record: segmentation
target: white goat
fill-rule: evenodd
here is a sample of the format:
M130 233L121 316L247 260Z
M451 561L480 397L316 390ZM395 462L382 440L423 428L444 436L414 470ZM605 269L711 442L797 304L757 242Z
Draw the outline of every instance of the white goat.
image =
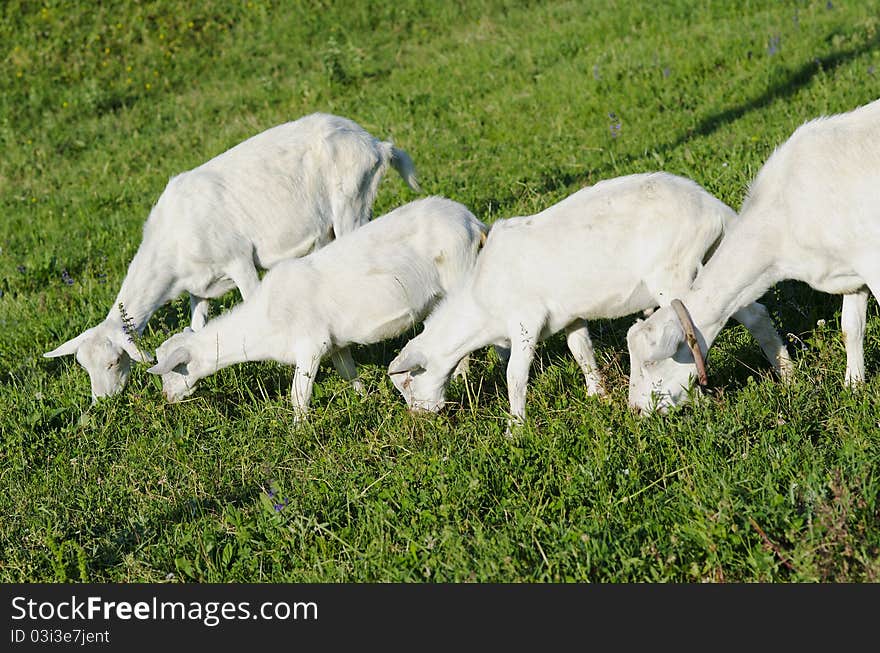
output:
M847 357L845 381L849 386L864 381L863 341L869 288L877 298L880 286L880 100L850 112L812 120L800 126L769 158L752 183L735 225L687 292L678 295L690 313L696 343L688 347L679 320L667 309L660 309L647 320L633 326L627 334L631 365L629 403L643 412L663 410L686 401L695 365L704 355L729 317L782 279L799 280L822 292L844 295L841 322Z
M285 258L303 256L368 221L380 181L390 163L414 190L419 190L412 161L406 152L376 139L354 122L337 116L315 113L275 127L254 136L192 170L171 178L144 225L142 242L131 263L120 290L105 320L46 354L46 358L73 354L90 375L93 400L120 392L128 377L130 358L146 363L152 357L136 348L131 336L141 332L156 309L186 291L190 294L192 329L199 330L207 320L208 300L237 287L245 300L259 283L257 267L268 269Z
M507 379L511 416L518 421L524 418L529 368L539 341L565 328L567 344L583 372L589 395L603 395L602 380L595 360L586 319L619 317L665 305L688 288L704 259L737 214L691 180L665 173L650 173L609 179L581 190L536 215L494 221L469 283L435 309L425 322L424 331L409 342L388 367L391 378L411 409L437 411L443 405L445 387L454 365L468 353L490 344L509 349ZM789 364L787 351L762 305L753 303L734 316L751 331L776 370L784 374Z
M147 371L163 376L163 390L168 401L177 401L191 394L198 380L232 364L247 361L271 360L296 365L291 398L300 418L307 410L320 360L331 354L337 371L348 380L356 379L355 364L338 359L339 350L353 344L369 344L397 336L418 322L438 300L461 284L471 271L487 229L465 206L445 198L431 197L405 204L306 257L284 261L267 272L253 296L207 324L202 330L179 333L166 340L157 350L158 363Z

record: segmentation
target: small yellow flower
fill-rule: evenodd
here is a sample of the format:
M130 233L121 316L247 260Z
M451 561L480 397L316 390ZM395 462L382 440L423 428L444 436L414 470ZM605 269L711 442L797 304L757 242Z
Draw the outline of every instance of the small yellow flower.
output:
M22 70L17 72L17 77L20 78L23 76Z
M62 104L63 109L68 107L68 103L69 102L65 101Z
M133 71L132 70L132 65L131 67L130 65L126 67L126 71L129 72Z
M150 83L146 83L145 85L145 89L148 90L152 89L151 88L151 84Z
M110 52L110 51L109 47L105 47L104 52L105 54L109 54Z

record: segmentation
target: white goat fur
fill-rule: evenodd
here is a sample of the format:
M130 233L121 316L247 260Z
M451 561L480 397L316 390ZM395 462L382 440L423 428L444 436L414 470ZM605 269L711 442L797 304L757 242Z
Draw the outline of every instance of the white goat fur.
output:
M529 367L539 341L565 328L568 346L583 371L589 394L604 394L585 320L600 318L615 318L665 305L688 288L712 246L721 238L727 222L735 219L735 212L691 180L660 172L608 179L581 190L536 215L494 221L469 284L443 302L426 320L423 332L409 342L389 367L389 375L412 409L436 411L443 405L445 387L455 363L468 353L489 344L508 349L507 378L511 416L517 421L524 417ZM774 367L786 371L788 355L764 307L755 303L734 316L750 329Z
M286 258L303 256L367 222L380 180L391 164L414 190L419 190L413 164L407 153L373 137L353 121L336 116L316 113L275 127L254 136L192 170L172 177L144 224L142 242L131 263L120 290L105 320L46 354L51 357L75 354L79 363L89 372L93 399L120 392L128 377L130 357L146 363L152 357L138 350L123 327L120 303L131 320L131 327L140 334L156 309L185 291L190 294L193 330L201 329L207 320L208 300L237 287L245 300L259 283L258 267L267 269Z
M880 100L850 112L816 119L802 124L787 141L775 149L752 183L736 224L682 299L693 319L702 351L706 353L729 316L780 281L788 279L803 281L818 291L844 295L841 323L847 356L845 383L854 385L864 380L863 341L869 288L876 298L880 287ZM632 368L629 403L643 412L666 409L687 400L686 389L694 372L694 359L683 342L683 332L671 312L663 309L629 330L628 343Z
M163 376L163 391L170 402L179 400L191 394L198 380L227 366L244 361L272 360L297 366L290 396L299 417L306 412L320 361L330 354L339 373L348 380L356 379L355 366L338 359L339 350L353 344L371 344L401 334L422 319L434 304L468 278L487 228L465 206L444 198L431 197L408 203L303 258L286 260L268 271L253 296L207 324L202 330L175 334L157 349L158 364L148 371Z

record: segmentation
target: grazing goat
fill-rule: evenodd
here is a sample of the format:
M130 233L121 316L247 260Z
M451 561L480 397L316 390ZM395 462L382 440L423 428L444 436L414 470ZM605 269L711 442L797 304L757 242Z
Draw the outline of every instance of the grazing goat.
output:
M142 242L131 263L115 302L104 321L43 355L53 357L73 354L89 374L93 399L118 393L128 378L130 359L147 363L152 357L136 348L131 336L141 333L156 309L186 291L190 295L192 329L199 330L207 320L208 300L237 287L245 300L259 284L258 267L267 269L286 258L303 256L367 222L380 180L390 163L413 190L419 190L412 161L406 152L377 139L349 119L317 113L274 127L254 136L192 170L172 177L152 210L144 226Z
M629 404L644 413L668 408L687 401L691 377L728 318L779 281L790 279L805 282L817 291L844 295L841 322L847 357L845 382L851 386L864 380L863 342L869 289L877 298L880 285L880 100L850 112L805 122L768 159L751 184L736 223L688 291L678 296L692 318L682 322L668 309L661 309L629 330L627 337L631 364ZM693 331L692 345L687 345L683 327Z
M210 322L198 332L189 331L172 336L157 349L158 363L147 371L162 375L164 394L169 401L177 401L191 394L198 380L227 366L244 361L274 360L296 366L291 395L298 418L306 413L320 361L330 354L339 373L349 381L356 379L356 366L339 360L338 351L353 344L371 344L399 335L422 319L434 304L465 281L472 269L487 229L465 206L441 197L429 197L404 205L303 258L286 260L268 271L253 296Z
M446 299L426 320L423 332L410 341L388 367L393 382L413 410L437 411L443 406L445 387L454 365L467 354L488 344L508 349L507 378L511 417L518 422L524 418L529 368L538 342L564 328L569 348L583 372L589 395L605 394L585 320L599 318L615 318L669 304L670 300L687 289L705 258L737 214L691 180L661 172L608 179L581 190L536 215L494 221L471 278L463 288ZM764 307L754 303L733 316L750 330L777 371L786 373L789 356Z

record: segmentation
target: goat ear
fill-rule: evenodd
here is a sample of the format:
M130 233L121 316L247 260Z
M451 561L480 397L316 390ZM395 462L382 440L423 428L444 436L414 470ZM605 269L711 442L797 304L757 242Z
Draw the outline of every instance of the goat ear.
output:
M191 358L190 352L182 346L170 352L172 353L163 361L161 361L146 371L152 374L161 375L168 373L178 366L190 362Z
M639 320L628 329L626 338L631 360L632 359L644 361L647 348L646 335L646 326L643 320Z
M77 336L67 341L53 350L43 354L44 357L48 358L52 358L75 354L84 341L93 333L93 328L90 328Z
M140 350L134 342L123 331L118 331L113 334L112 338L113 344L119 347L126 352L131 359L143 363L148 363L154 361L150 353Z
M152 355L148 352L140 350L136 345L136 344L126 338L120 344L126 353L135 361L143 363L151 363L154 359Z
M661 328L654 345L656 352L654 360L660 360L674 356L679 347L685 340L684 332L679 322L675 318L663 321Z
M390 363L388 370L388 374L397 374L407 372L414 372L426 369L427 363L425 355L418 351L413 351L409 352L403 352Z
M670 315L668 319L650 319L636 323L627 331L627 341L629 349L639 360L656 362L674 356L679 346L683 342L684 334L674 315Z

